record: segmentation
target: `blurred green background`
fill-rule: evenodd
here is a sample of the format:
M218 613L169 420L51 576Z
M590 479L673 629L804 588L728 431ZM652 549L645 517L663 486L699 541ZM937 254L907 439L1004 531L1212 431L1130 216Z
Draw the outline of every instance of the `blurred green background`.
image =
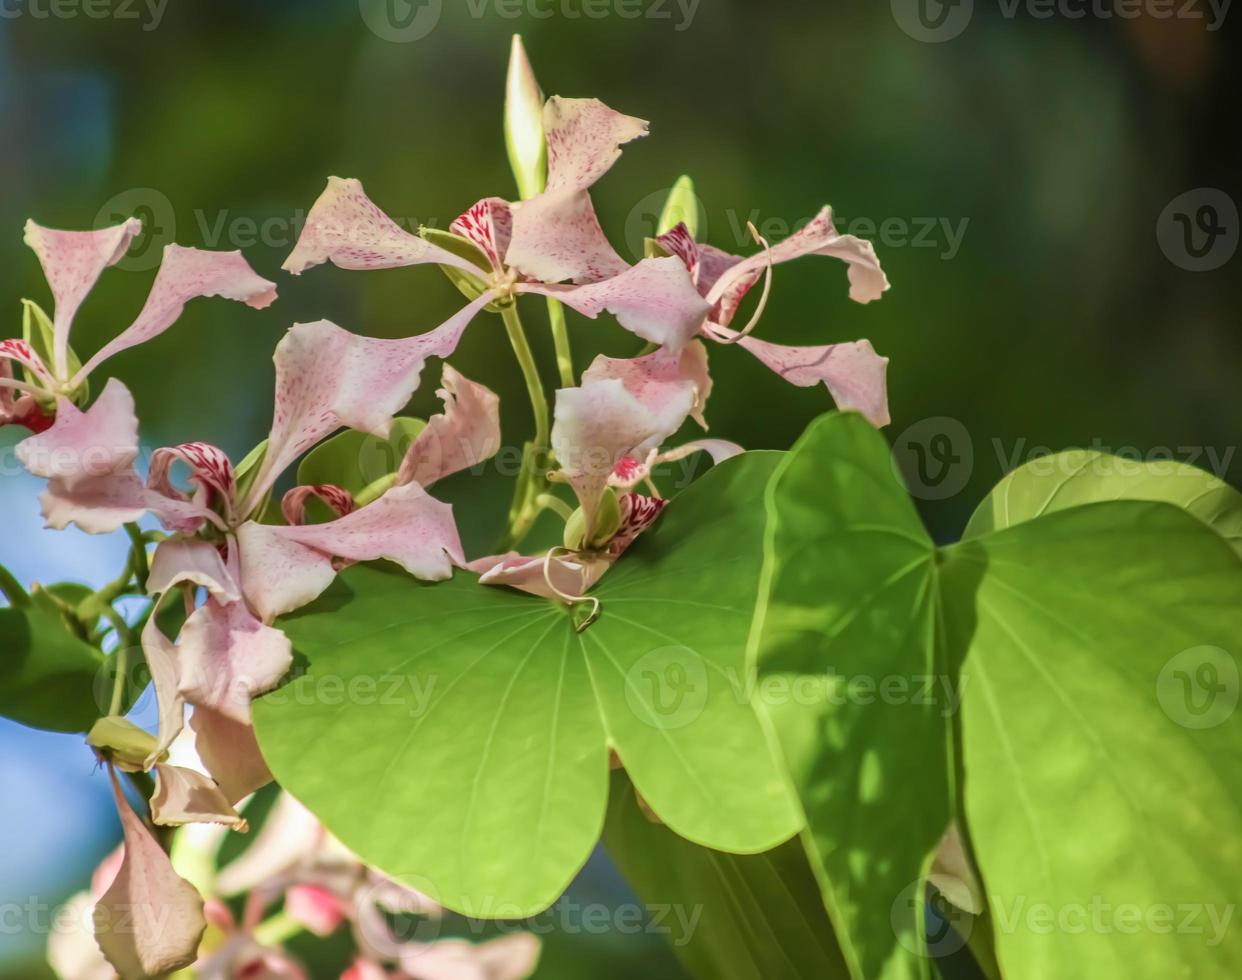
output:
M273 346L292 322L328 318L355 332L394 337L429 330L461 305L455 289L431 267L362 274L321 267L296 280L278 271L327 175L360 177L372 199L405 225L446 225L479 196L514 194L500 135L501 98L509 35L521 30L546 93L593 97L651 121L651 137L630 147L593 195L602 222L621 254L635 260L675 177L692 174L704 207L707 240L731 251L748 251L747 220L775 240L831 202L842 229L872 237L894 287L879 304L850 304L841 266L818 258L780 267L759 336L784 343L823 343L867 337L890 359L891 437L936 537L953 539L984 492L1007 470L1044 450L1080 445L1188 460L1238 482L1236 396L1242 373L1237 246L1239 185L1237 25L1200 0L1187 17L1159 18L1153 3L1124 18L1110 5L1063 2L1047 17L994 0L918 10L909 2L690 0L227 0L159 5L104 0L99 18L71 0L5 0L0 17L0 295L1 337L20 332L20 297L51 303L34 257L21 243L22 221L85 229L138 213L151 229L121 267L106 273L78 319L74 346L88 354L126 325L140 307L164 242L243 251L258 271L279 283L280 301L262 313L220 301L195 301L174 330L108 364L135 392L146 446L205 439L240 457L270 425ZM63 899L112 843L116 822L77 742L0 727L0 828L9 842L40 828L23 854L0 856L0 903ZM712 348L711 433L756 448L786 448L829 403L824 391L789 388L738 349ZM39 531L33 482L14 473L8 432L0 495L5 521L0 561L39 578L108 578L109 545ZM656 937L554 936L541 976L591 976L680 975ZM529 409L498 319L485 316L467 334L452 363L502 394L509 442L529 432ZM628 356L638 345L613 323L570 316L578 368L600 351ZM40 977L38 938L9 931L0 942L0 975ZM616 902L622 886L603 862L588 869L576 893ZM550 387L554 377L542 306L533 302L525 316ZM495 495L486 516L463 528L478 551L500 523L504 501ZM418 415L436 411L434 361L413 406ZM1199 227L1184 240L1177 214Z

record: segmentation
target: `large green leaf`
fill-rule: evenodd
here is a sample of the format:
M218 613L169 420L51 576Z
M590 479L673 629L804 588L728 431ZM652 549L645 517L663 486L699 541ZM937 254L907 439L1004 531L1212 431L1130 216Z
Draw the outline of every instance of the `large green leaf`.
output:
M981 870L1003 974L1012 977L1240 975L1242 946L1221 933L1242 883L1242 722L1237 718L1237 646L1242 635L1242 563L1225 538L1236 538L1235 495L1197 470L1165 477L1084 456L1076 476L1048 482L1031 469L1011 476L973 523L969 541L934 552L894 477L885 442L859 419L836 414L815 422L773 480L765 588L753 644L760 674L759 701L779 736L807 813L809 842L847 959L857 980L927 975L917 942L918 868L951 811L963 817ZM933 669L937 710L960 708L961 760L947 751L947 724L917 706L910 671ZM824 692L810 682L826 674L860 680L853 693L838 679ZM958 764L964 773L965 798L955 806L949 775Z
M962 669L965 812L987 890L1003 975L1058 980L1067 976L1242 977L1242 941L1220 931L1242 891L1242 723L1237 714L1239 644L1242 639L1242 567L1236 554L1207 527L1166 503L1116 502L1066 509L956 547L945 577L946 612L953 644L969 651Z
M1092 503L1121 499L1163 501L1179 506L1208 524L1242 552L1242 493L1202 469L1172 460L1140 461L1091 450L1072 450L1030 461L1004 477L974 512L962 539L973 538L1051 513Z
M662 930L688 971L704 980L834 980L849 975L822 904L815 878L799 840L794 839L762 854L734 855L694 845L648 818L639 807L633 786L622 771L613 776L604 841L609 853L649 910L659 910Z
M373 567L350 568L320 600L281 623L308 664L306 675L254 704L260 742L277 778L365 860L414 882L450 908L482 918L530 914L552 903L589 854L604 821L609 746L615 750L648 800L674 830L696 841L730 851L765 851L798 831L801 818L746 694L745 649L761 563L764 489L780 456L755 452L723 463L673 501L655 527L605 576L595 593L602 601L602 617L580 635L564 607L508 590L482 587L465 572L446 583L425 584Z
M0 608L0 714L26 725L61 732L85 732L106 709L110 684L98 689L107 678L107 659L99 650L70 634L59 615L34 605L19 608Z
M937 554L893 468L886 442L860 415L840 413L815 421L783 463L769 490L770 523L765 574L766 602L761 601L754 637L760 677L757 700L777 731L808 819L807 845L821 872L824 895L856 977L923 977L921 880L929 857L951 818L951 732L941 698L957 685L938 653Z

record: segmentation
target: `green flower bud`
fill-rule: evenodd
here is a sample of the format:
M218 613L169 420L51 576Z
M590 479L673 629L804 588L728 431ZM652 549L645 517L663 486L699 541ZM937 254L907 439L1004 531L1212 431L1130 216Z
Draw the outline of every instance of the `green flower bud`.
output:
M684 223L691 236L697 240L699 228L699 204L692 179L687 175L683 175L676 182L670 191L657 225L657 236L672 230L679 223Z
M519 34L513 36L506 82L506 94L504 116L504 135L509 162L516 181L521 199L528 199L542 192L546 186L547 168L546 141L543 126L544 98L536 79Z
M136 772L144 770L146 761L157 747L156 738L123 717L112 715L98 719L88 734L87 743L124 771Z
M563 537L564 546L573 551L591 550L603 547L619 530L621 523L621 512L616 492L611 488L606 488L598 506L595 517L595 530L588 541L585 515L581 507L575 510L566 524Z

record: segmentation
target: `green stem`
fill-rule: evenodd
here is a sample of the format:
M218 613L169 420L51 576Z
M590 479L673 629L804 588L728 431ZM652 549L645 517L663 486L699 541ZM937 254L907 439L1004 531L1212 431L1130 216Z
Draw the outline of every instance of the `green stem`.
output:
M132 631L121 615L109 605L101 609L101 614L109 621L117 632L118 640L115 656L115 674L108 715L119 715L121 711L129 665L129 650L137 641Z
M29 595L13 575L4 566L0 564L0 591L5 597L10 605L15 608L28 606L31 600Z
M559 301L549 297L547 301L548 312L561 386L567 388L576 386L570 344L563 305Z
M547 400L534 358L524 331L515 302L501 308L501 315L511 344L525 380L535 422L535 433L533 441L540 446L546 447L549 439L549 416Z
M515 304L502 307L501 314L512 346L527 387L535 423L535 436L525 444L521 464L510 510L508 528L501 545L503 551L516 546L529 530L540 509L534 501L547 487L547 458L549 450L550 426L547 398Z
M134 576L141 591L145 593L149 571L149 565L144 534L137 524L131 522L123 525L131 543L131 564Z
M369 484L357 493L354 498L356 506L361 507L376 500L394 486L397 476L396 472L381 477Z
M563 500L550 493L541 493L536 497L534 503L542 510L551 510L555 512L568 522L573 516L573 508Z

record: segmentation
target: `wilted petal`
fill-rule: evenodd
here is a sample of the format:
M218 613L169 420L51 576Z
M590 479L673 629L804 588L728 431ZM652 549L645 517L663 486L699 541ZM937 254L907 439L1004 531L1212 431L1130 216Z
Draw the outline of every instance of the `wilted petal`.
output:
M335 574L333 558L363 561L383 558L396 562L417 578L438 581L450 577L453 565L465 563L451 507L431 497L417 483L395 486L376 501L334 521L316 525L272 526L248 522L239 529L243 590L251 606L267 621L315 599L331 582Z
M480 585L507 586L538 596L560 602L564 601L564 596L583 596L597 582L611 564L609 560L572 554L568 555L554 554L549 558L545 555L525 556L513 552L477 559L466 566L469 570L480 574Z
M354 498L346 488L331 484L315 484L295 487L286 492L281 502L282 515L289 525L299 525L305 523L305 510L307 502L312 497L318 499L329 507L338 517L346 515L356 509Z
M647 133L647 122L618 113L595 99L564 99L553 96L544 106L544 127L547 139L548 177L545 192L513 205L513 233L505 263L532 279L550 283L570 280L577 283L596 282L622 273L628 267L603 235L587 190L620 158L620 146Z
M208 776L188 768L171 765L155 765L155 791L150 802L153 822L160 825L179 826L188 823L218 823L242 832L247 829L247 823L230 804L218 784Z
M310 210L297 244L282 266L284 270L296 275L327 260L341 268L353 270L398 268L426 263L449 265L477 275L478 269L473 264L401 228L368 198L359 180L330 177L326 188Z
M124 860L114 880L96 904L93 915L94 929L99 946L124 980L134 980L163 975L192 964L204 929L203 901L193 886L176 874L167 855L126 801L114 772L110 770L114 795L123 828L125 847Z
M454 351L469 321L495 297L487 291L440 326L428 333L404 339L380 339L355 335L327 321L295 325L280 342L274 356L277 377L274 420L261 469L240 512L249 513L283 471L307 449L338 428L348 427L386 438L394 415L407 403L417 385L427 357L447 357Z
M832 209L826 206L805 226L776 245L736 263L723 272L710 288L707 298L716 309L714 319L725 326L730 322L744 296L763 275L769 264L777 264L811 254L835 257L847 263L850 298L859 303L867 303L877 299L890 287L871 243L855 236L838 234L832 221Z
M201 539L169 538L158 544L152 557L147 585L148 593L159 596L181 582L189 582L207 589L214 599L226 603L235 601L241 597L239 586L225 564L219 550L215 545Z
M738 343L784 379L800 387L811 387L822 381L840 409L858 411L876 426L886 425L890 420L887 401L886 374L888 359L877 354L868 340L824 346L798 347L773 344L750 337L744 337Z
M145 304L134 323L92 357L78 373L77 379L84 378L102 362L115 354L145 342L163 333L177 320L190 300L199 297L220 297L243 302L257 310L270 305L276 298L275 284L257 275L239 251L224 252L208 251L171 244L165 247L162 263Z
M16 448L17 457L32 474L49 479L56 479L71 490L83 481L120 472L130 467L138 453L138 424L132 395L122 382L112 377L94 403L84 413L65 397L58 398L55 423L46 431L23 440Z
M222 603L210 599L189 617L182 628L180 648L180 692L187 702L218 711L234 721L248 724L250 717L250 699L276 686L292 664L291 644L281 631L265 625L254 617L243 602Z
M446 363L442 375L442 387L437 393L444 403L444 412L433 416L412 443L401 464L397 476L397 484L416 483L425 487L448 475L479 464L494 455L500 448L499 398L489 389L464 377Z
M577 287L561 286L542 286L534 283L520 284L518 291L551 296L593 319L605 310L615 315L620 325L642 338L659 345L680 349L701 330L711 307L698 293L681 259L670 256L643 260L603 281Z
M249 723L239 722L220 712L199 705L191 713L189 726L195 735L195 748L203 764L218 784L229 803L235 803L271 782L272 776L261 754L253 729Z
M54 319L54 365L47 366L60 375L66 366L69 334L74 316L104 269L116 263L126 252L132 240L141 230L141 221L131 218L119 225L93 231L63 231L46 228L28 220L24 232L24 241L36 253L55 300Z

